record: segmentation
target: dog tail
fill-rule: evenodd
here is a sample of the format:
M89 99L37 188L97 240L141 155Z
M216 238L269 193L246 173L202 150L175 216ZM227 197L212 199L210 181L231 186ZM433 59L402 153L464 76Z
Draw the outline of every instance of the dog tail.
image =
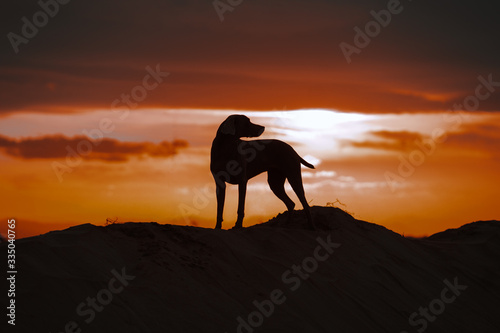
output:
M302 164L307 167L313 169L315 169L315 166L311 164L306 161L301 157L299 156L301 164Z

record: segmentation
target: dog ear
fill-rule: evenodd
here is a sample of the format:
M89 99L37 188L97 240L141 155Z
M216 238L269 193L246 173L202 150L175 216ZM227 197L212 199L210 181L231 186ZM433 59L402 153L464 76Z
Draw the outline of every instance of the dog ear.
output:
M220 129L222 134L236 135L235 121L237 119L234 117L229 117L221 124Z

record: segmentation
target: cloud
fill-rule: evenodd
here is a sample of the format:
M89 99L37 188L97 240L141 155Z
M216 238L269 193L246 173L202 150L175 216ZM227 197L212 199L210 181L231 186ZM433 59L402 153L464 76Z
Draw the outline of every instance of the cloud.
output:
M453 150L460 155L462 152L480 152L485 153L490 156L500 156L499 148L500 146L500 126L488 123L472 123L470 124L463 124L458 130L446 132L441 139L441 141L435 145L442 149ZM371 131L368 134L378 139L370 139L362 141L348 141L344 144L357 148L364 148L389 151L407 152L416 149L421 149L422 142L432 138L417 132L405 131L391 131L383 130L381 131Z
M444 144L449 148L453 148L462 151L469 151L486 153L487 155L499 158L500 156L500 126L494 124L481 123L477 124L470 124L466 125L459 131L448 133Z
M382 113L386 112L425 111L447 109L475 91L477 75L493 73L494 81L500 80L497 44L493 43L500 28L493 1L480 0L473 6L464 1L424 2L401 2L404 9L358 54L353 54L353 63L348 65L339 47L340 42L353 43L356 25L362 29L372 18L370 12L385 9L388 1L286 1L282 0L246 1L225 14L225 21L221 23L211 1L144 0L139 3L111 0L106 3L83 1L60 6L58 14L15 54L6 37L0 52L2 63L0 67L0 114L23 110L61 112L70 112L83 108L108 108L114 99L140 84L145 74L144 67L158 64L172 75L140 103L140 107L184 107L254 109L258 110L310 108L314 107ZM3 10L4 36L10 32L21 33L23 16L30 18L39 8L37 3L10 1ZM500 110L500 95L498 91L480 104L481 110Z
M177 154L179 148L187 147L188 143L184 140L164 141L158 143L144 142L123 142L113 139L105 138L101 140L93 140L83 136L77 136L70 138L60 135L53 135L34 138L27 138L18 140L3 136L0 136L0 151L6 155L13 157L24 159L52 159L63 158L71 154L77 154L85 159L92 160L100 160L112 162L122 162L126 161L131 157L139 157L146 156L162 158L169 157Z
M380 131L373 131L369 132L369 134L382 140L349 141L347 144L354 147L359 148L365 148L386 150L393 151L407 151L415 148L417 143L425 137L421 134L416 132L404 131L392 131L382 130Z

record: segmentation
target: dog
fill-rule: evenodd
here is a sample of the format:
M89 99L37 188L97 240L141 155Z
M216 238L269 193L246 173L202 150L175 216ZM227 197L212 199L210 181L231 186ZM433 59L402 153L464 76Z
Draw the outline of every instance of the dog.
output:
M309 227L314 230L314 226L308 203L305 197L301 173L301 164L312 169L316 168L300 157L296 151L287 143L277 140L258 140L244 141L239 138L259 137L265 130L264 126L253 124L248 117L241 115L230 115L219 127L211 147L211 154L210 169L216 184L217 214L215 230L222 227L224 203L225 199L226 183L238 185L238 199L237 219L234 228L241 228L243 223L246 192L248 180L263 172L268 172L268 184L273 192L287 207L290 217L295 205L285 192L284 184L287 179L300 201L306 214Z

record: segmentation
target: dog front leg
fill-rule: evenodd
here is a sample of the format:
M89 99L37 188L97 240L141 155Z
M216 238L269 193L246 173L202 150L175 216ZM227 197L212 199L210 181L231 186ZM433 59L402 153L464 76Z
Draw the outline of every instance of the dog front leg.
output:
M215 229L221 229L222 225L223 217L223 213L225 197L226 188L226 184L225 183L223 184L216 184L216 188L217 208L217 217Z
M234 228L241 228L244 216L245 202L246 193L247 187L247 182L245 181L241 183L240 183L238 187L239 192L238 201L238 207L237 214L238 216Z

